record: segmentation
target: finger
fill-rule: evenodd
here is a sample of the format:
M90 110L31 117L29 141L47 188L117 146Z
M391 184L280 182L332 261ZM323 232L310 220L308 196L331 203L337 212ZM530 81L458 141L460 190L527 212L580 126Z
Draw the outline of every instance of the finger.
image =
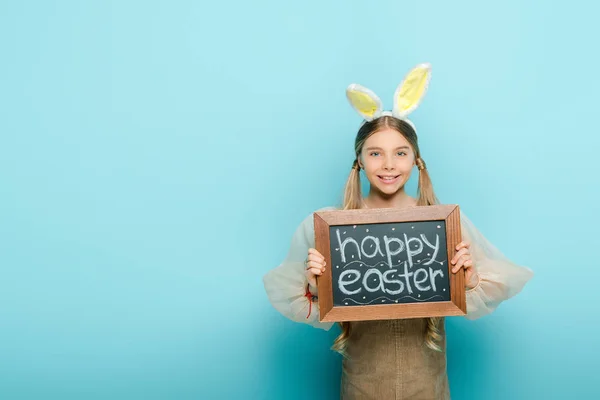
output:
M324 261L324 257L319 252L314 249L309 249L308 256L306 257L310 260L318 261L320 260Z
M308 272L313 275L316 276L318 275L319 276L323 274L323 270L319 268L312 268L308 269Z
M307 269L317 269L321 271L325 271L326 267L322 264L314 261L309 261L309 262L307 265Z
M309 254L308 259L310 261L312 261L320 263L325 264L325 260L323 257L313 254Z
M468 261L470 261L470 259L468 255L462 255L457 261L455 266L452 271L455 273L460 269L460 268L465 267L465 263Z
M309 248L308 252L310 256L310 254L312 254L318 257L323 258L324 258L322 254L317 250L313 248Z
M461 256L469 251L468 249L463 248L459 250L458 250L452 259L452 263L455 263L459 258Z
M456 247L456 249L457 251L461 249L462 248L470 248L470 243L463 241L461 241Z
M455 273L461 269L465 260L461 255L456 261L455 265L452 270L453 273Z
M312 268L324 269L324 267L325 267L323 263L315 261L309 261L306 265L306 267L307 269Z
M311 262L309 261L315 262L319 264L325 264L325 259L321 257L317 256L313 254L309 254L306 260L308 261L306 262Z
M462 249L458 251L452 259L451 262L453 264L455 264L459 258L465 254L468 254L468 249L464 248L462 248Z

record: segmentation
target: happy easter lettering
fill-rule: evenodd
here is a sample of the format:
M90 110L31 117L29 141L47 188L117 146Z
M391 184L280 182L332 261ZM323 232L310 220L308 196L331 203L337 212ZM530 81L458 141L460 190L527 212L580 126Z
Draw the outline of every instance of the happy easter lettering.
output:
M359 305L377 303L419 302L437 298L440 300L448 297L448 273L445 250L445 239L441 230L433 233L431 229L402 231L390 228L385 233L380 230L377 234L355 228L349 228L350 235L344 235L348 229L336 228L331 242L336 253L333 281L344 305Z

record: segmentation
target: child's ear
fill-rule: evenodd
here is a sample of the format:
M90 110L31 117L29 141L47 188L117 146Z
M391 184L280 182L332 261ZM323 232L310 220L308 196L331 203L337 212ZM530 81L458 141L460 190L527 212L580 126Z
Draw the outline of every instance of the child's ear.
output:
M358 166L361 168L359 169L364 169L364 167L362 161L362 156L360 156L357 158L358 164Z

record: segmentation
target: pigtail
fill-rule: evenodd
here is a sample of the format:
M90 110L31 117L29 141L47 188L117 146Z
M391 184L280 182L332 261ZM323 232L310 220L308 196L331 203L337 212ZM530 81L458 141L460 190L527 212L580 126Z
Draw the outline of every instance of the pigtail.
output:
M340 353L343 357L347 357L346 348L348 339L350 335L350 325L349 321L339 322L341 328L341 332L339 336L335 340L331 348L334 351Z
M352 168L345 187L343 202L343 210L357 209L361 208L362 200L361 188L360 175L360 168L356 159L353 164Z
M435 195L430 177L424 161L419 157L417 157L416 164L419 170L418 190L417 192L418 194L417 205L421 206L434 205L440 203Z
M360 168L356 159L355 159L349 176L345 188L343 202L343 209L346 210L357 209L361 208L362 202L360 175ZM347 343L350 333L350 322L340 322L341 332L339 336L335 340L331 348L333 350L345 357L347 356L346 351Z
M416 165L419 170L418 193L417 206L425 206L438 204L439 202L435 195L430 177L425 163L419 155L416 160ZM440 332L439 325L441 318L437 317L427 318L427 325L425 343L430 349L437 351L442 351L441 347L438 344L442 338Z
M441 331L440 333L439 325L441 321L441 317L431 317L427 319L427 325L425 342L426 346L435 351L441 352L443 350L439 344L442 338Z

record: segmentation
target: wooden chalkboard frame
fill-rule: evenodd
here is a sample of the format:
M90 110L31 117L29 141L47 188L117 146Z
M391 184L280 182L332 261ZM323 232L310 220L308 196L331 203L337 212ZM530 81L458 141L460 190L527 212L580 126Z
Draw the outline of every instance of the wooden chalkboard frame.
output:
M455 247L462 241L460 222L460 210L458 205L433 205L431 206L418 206L399 209L394 208L322 211L314 213L315 247L324 256L328 267L323 274L317 278L319 295L318 300L321 322L357 321L366 320L399 319L452 316L459 316L466 315L466 297L464 268L457 273L452 273L452 265L448 262L448 273L450 285L450 301L417 303L352 306L348 307L334 306L333 301L330 237L330 226L341 225L352 225L400 222L445 221L447 252L448 261L452 259L456 253Z

